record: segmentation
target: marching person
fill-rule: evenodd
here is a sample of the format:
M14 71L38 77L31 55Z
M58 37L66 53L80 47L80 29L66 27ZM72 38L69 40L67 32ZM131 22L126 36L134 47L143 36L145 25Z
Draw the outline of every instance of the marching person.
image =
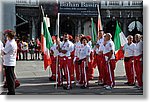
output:
M88 76L88 72L87 72L89 67L90 57L91 52L91 48L88 44L88 39L86 37L82 37L81 40L82 45L80 51L79 60L81 68L81 81L80 79L81 82L79 83L83 83L83 86L80 87L83 88L83 89L88 87L88 83L89 79Z
M143 76L143 64L142 66L143 60L143 43L141 39L141 35L140 34L136 34L135 37L135 41L134 56L134 66L136 74L138 86L138 89L142 90L143 88L143 78L142 80Z
M134 80L135 82L135 78L133 66L133 62L134 50L135 44L133 42L133 37L134 36L130 35L127 37L128 43L125 44L123 48L124 56L124 60L125 68L127 79L128 80L125 84L129 85L130 86L134 86L135 84Z
M102 52L103 50L103 54L105 58L104 67L104 71L105 77L104 75L104 80L106 83L107 84L103 87L108 90L112 89L112 86L113 88L115 84L114 77L114 71L116 62L115 61L115 57L114 52L115 54L114 50L115 52L115 47L113 41L111 40L112 36L110 33L107 33L104 37L104 42L100 49L101 49Z
M8 41L7 39L7 41L5 47L2 52L3 58L3 62L4 60L3 64L5 69L6 77L7 84L8 88L8 92L7 95L15 95L15 79L14 68L16 65L16 60L17 48L17 44L14 38L16 33L14 31L10 30L10 31L6 33Z
M61 71L63 68L64 72L67 82L67 86L64 86L64 89L69 90L72 88L71 83L71 74L70 74L72 69L70 68L72 68L71 64L72 66L71 52L72 52L74 47L72 42L69 41L69 35L70 34L66 33L64 35L63 41L64 40L59 46L61 47L58 48L59 54L59 67L58 69L60 70L58 76L59 79L62 79L62 73ZM61 80L61 84L63 81L64 80Z

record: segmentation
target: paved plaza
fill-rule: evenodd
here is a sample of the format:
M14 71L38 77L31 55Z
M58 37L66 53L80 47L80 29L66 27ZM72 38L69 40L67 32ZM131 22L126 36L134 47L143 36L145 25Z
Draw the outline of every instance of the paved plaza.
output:
M20 81L21 83L20 87L16 88L16 94L19 95L143 95L143 91L141 90L137 90L136 88L132 88L135 86L128 86L123 84L127 81L126 80L125 73L123 65L123 61L119 61L115 70L115 76L116 86L111 90L105 90L102 86L98 86L96 82L97 82L98 76L98 70L96 69L95 68L94 79L90 81L90 84L88 89L80 89L80 87L76 87L73 81L73 89L69 90L65 90L61 87L60 86L57 90L54 86L55 85L55 81L49 81L48 77L52 74L51 73L48 68L46 71L45 71L43 67L43 61L17 61L17 65L15 71L17 75L17 77ZM3 89L2 95L4 95L7 93L7 89Z

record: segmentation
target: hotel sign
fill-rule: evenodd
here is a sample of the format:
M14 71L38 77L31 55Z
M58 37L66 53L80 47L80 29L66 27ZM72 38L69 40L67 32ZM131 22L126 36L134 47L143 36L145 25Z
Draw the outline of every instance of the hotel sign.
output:
M98 3L94 2L67 2L63 1L62 3L60 0L58 8L59 11L58 12L63 14L74 15L97 15L97 5L100 5Z

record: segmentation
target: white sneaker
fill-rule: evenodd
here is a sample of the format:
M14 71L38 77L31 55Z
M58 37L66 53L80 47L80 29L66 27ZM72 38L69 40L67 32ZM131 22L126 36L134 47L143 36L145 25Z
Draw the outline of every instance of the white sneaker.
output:
M105 88L109 85L104 85L103 88Z
M77 83L76 82L76 86L81 86L81 84Z
M111 90L113 88L110 86L105 87L106 90Z

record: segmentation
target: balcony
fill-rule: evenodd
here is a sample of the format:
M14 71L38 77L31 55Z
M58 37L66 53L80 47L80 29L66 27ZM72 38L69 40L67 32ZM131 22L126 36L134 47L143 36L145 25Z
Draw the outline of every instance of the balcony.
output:
M130 9L134 8L135 9L139 9L143 7L143 1L118 1L120 0L116 1L108 1L104 0L99 2L101 2L101 8L104 9Z

